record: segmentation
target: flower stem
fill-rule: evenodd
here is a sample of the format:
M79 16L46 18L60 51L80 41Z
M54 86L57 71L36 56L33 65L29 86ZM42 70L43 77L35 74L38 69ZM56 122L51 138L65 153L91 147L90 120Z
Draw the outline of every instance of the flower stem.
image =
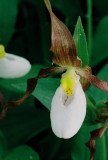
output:
M97 156L99 160L102 160L100 159L105 160L107 159L107 152L106 145L105 132L104 134L99 140L98 142L97 140L97 151L101 151L100 152L96 152L96 158ZM102 125L98 124L96 128L98 128L102 127Z
M87 0L87 33L88 43L88 47L89 55L91 55L92 49L92 0Z

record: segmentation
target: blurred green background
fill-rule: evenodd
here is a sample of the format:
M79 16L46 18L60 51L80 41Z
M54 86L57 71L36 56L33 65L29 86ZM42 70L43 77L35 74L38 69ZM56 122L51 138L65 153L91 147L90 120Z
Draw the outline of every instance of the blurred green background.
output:
M52 132L50 125L49 111L51 99L53 95L55 90L59 84L59 78L49 78L45 80L40 80L37 88L37 92L33 94L34 96L29 97L23 104L16 108L8 110L6 117L0 121L0 160L72 160L89 160L89 151L85 144L90 138L90 131L97 128L101 126L100 124L92 125L93 118L92 111L88 110L85 122L76 136L68 140L58 139ZM0 79L0 90L5 96L7 100L14 100L19 98L23 94L27 79L31 77L36 76L40 68L44 68L44 66L51 66L52 60L52 55L49 51L51 44L51 26L49 14L46 8L43 0L0 0L0 44L3 44L6 48L7 52L22 56L26 58L30 61L33 66L31 72L24 77L13 80L8 80ZM89 65L93 68L93 73L98 75L97 76L102 79L108 81L108 11L108 1L106 0L101 1L95 0L92 5L92 12L93 10L92 21L93 34L92 41L92 50L89 54L90 61ZM88 27L87 23L88 19L87 2L86 0L50 0L53 10L57 17L63 21L67 25L73 35L78 16L81 16L82 21L85 32L88 36ZM100 139L97 140L97 151L95 155L95 160L108 160L107 146L108 148L108 131L106 131L105 135ZM90 87L87 93L92 95L95 101L94 107L98 106L100 102L108 99L108 95L102 91L100 91L94 87ZM91 105L89 101L87 106ZM45 109L44 104L46 107Z

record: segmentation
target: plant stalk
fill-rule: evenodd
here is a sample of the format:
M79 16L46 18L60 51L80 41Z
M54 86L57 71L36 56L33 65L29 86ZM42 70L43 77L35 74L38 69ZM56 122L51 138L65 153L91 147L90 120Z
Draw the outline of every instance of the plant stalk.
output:
M92 48L92 0L87 0L87 33L88 47L88 51L90 56L91 56Z

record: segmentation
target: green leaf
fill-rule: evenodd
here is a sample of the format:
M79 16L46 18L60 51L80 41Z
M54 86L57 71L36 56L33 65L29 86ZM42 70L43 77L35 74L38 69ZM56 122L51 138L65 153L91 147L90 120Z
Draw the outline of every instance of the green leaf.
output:
M51 106L51 102L56 90L60 84L60 79L52 78L46 78L48 79L43 79L39 80L39 82L37 86L37 87L33 93L34 97L36 97L46 108L50 110Z
M9 148L15 147L15 146L24 144L25 143L34 136L38 135L39 134L50 127L49 111L44 109L41 110L40 108L41 104L38 102L37 104L33 96L31 96L23 103L18 107L14 108L8 110L6 115L4 119L1 121L0 122L0 128L3 132L5 135L7 142ZM6 90L3 91L7 93L10 98L14 97L14 100L18 98L18 94L14 93L16 92L11 92L11 93Z
M5 160L39 160L39 157L37 153L31 148L25 145L23 146L21 146L17 147L10 152L4 159Z
M31 96L23 103L18 107L17 108L13 108L8 110L5 118L1 121L0 126L1 129L4 133L6 137L6 139L8 143L8 147L12 147L23 144L28 141L28 140L34 136L39 134L45 130L49 128L50 124L49 115L49 111L44 109L42 111L39 107L42 105L39 102L35 101L34 97L32 96ZM45 68L43 66L39 65L34 65L29 73L25 76L21 78L11 79L0 79L0 90L4 95L6 98L6 100L15 100L19 99L22 95L26 88L26 82L28 78L31 78L36 76L41 68ZM18 83L23 83L24 86L20 90L14 87L14 85L18 86ZM36 105L37 107L34 106Z
M56 78L46 78L44 79L40 79L38 82L37 86L35 90L32 94L35 98L37 98L49 111L51 107L51 104L52 98L57 88L60 84L60 79ZM25 91L26 87L26 84L24 83L16 83L18 84L13 84L14 89L16 89L20 91Z
M21 0L10 0L12 1L4 0L0 0L0 43L4 44L6 47L9 42L15 30L15 25L18 9L18 5Z
M85 126L83 125L79 131L75 136L74 138L73 136L73 140L72 147L73 145L72 154L72 160L89 160L89 156L90 156L89 150L86 146L85 144L88 140L89 142L90 136L90 131L94 129L96 127L94 126Z
M7 145L6 140L3 133L2 132L1 130L0 132L0 159L4 158L3 157L7 152Z
M95 124L96 124L97 116L97 112L96 103L93 102L95 102L93 98L88 94L86 94L87 106L86 116L84 122L85 125L90 125L88 126Z
M73 37L74 39L77 51L78 58L79 57L82 61L82 65L83 67L87 65L88 65L89 61L88 53L87 44L86 38L82 24L81 19L80 17L79 17L76 25Z
M108 16L105 16L100 22L98 25L98 26L94 35L93 42L93 50L92 54L90 58L91 61L90 62L91 66L93 66L97 64L106 58L108 58Z

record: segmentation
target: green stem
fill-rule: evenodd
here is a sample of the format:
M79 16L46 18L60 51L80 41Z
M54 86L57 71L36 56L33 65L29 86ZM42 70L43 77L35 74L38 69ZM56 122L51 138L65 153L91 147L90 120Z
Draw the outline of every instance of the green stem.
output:
M92 0L87 0L87 31L88 43L88 47L89 55L91 55L92 49Z
M96 150L97 150L96 157L98 157L99 160L102 160L100 159L105 160L107 159L107 152L106 145L105 132L104 135L97 141L97 145ZM99 128L103 126L99 124L95 126L98 126L95 128ZM100 151L102 152L97 152Z
M102 149L101 152L102 150L102 159L105 160L107 159L107 153L106 146L106 142L105 135L103 135L103 136L100 141L101 141L101 145L100 145Z

